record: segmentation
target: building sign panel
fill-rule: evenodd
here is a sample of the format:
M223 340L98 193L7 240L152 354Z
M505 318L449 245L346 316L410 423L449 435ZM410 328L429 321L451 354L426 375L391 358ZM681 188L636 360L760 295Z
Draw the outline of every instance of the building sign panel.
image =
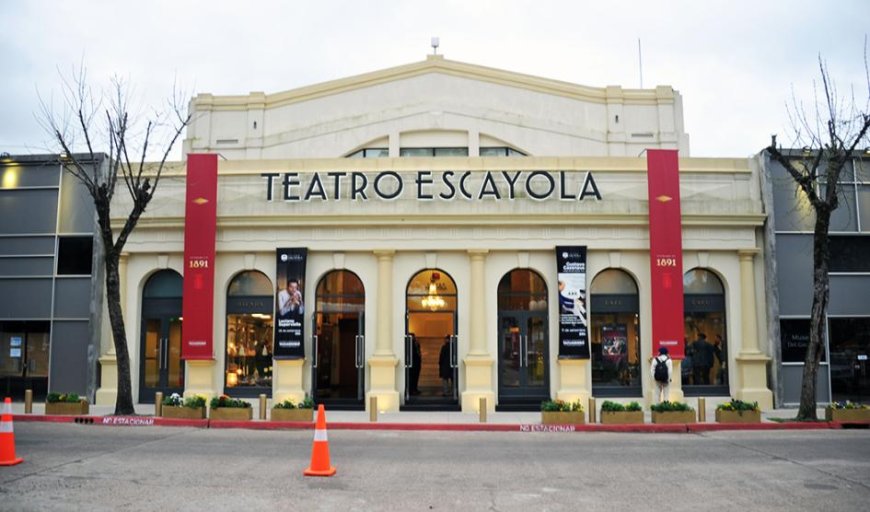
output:
M307 248L278 248L277 253L277 273L278 291L276 295L276 316L273 354L275 359L298 359L304 357L304 324L303 320L305 308L304 299L304 289L307 252Z
M586 246L557 246L556 250L559 294L559 357L574 358L590 358L588 339L588 335L586 307Z
M304 173L294 172L271 172L261 173L261 177L266 181L266 201L280 200L288 202L329 201L338 201L344 198L354 201L365 201L372 199L391 201L412 193L414 198L421 201L462 199L471 201L482 200L514 200L522 196L537 201L555 199L566 201L601 200L602 196L591 172L583 172L581 181L568 180L565 171L554 172L538 170L534 171L419 171L410 176L389 170L376 173L350 172L345 171Z
M647 152L651 288L653 354L657 354L660 347L667 347L672 358L683 359L685 350L684 329L683 269L682 254L680 192L678 154L676 150L651 150Z
M187 162L185 224L188 228L184 230L184 261L182 359L191 360L213 360L214 287L214 273L216 226L217 182L217 154L189 154Z

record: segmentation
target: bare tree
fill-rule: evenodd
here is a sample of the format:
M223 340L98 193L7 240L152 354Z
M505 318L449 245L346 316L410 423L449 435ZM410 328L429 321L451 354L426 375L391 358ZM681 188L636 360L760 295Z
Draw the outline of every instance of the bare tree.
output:
M815 98L814 108L810 113L793 97L789 111L794 137L792 147L800 149L799 156L791 156L794 152L782 150L777 144L776 135L772 136L771 144L766 150L772 159L784 167L797 186L798 193L804 196L815 213L813 248L813 295L811 311L810 334L802 377L801 396L797 419L804 421L817 419L816 406L816 378L823 349L824 329L830 293L829 281L829 264L830 260L829 231L832 212L839 207L839 183L842 171L854 156L855 150L867 142L870 125L870 72L867 63L867 43L865 37L864 56L867 96L858 101L852 88L848 97L841 97L823 59L819 56L820 89L814 82ZM865 104L859 107L859 101Z
M71 79L62 77L63 103L59 111L54 110L40 98L41 111L37 118L58 146L64 170L76 178L87 190L94 202L103 254L107 305L117 359L118 391L114 414L119 415L134 414L130 361L120 295L119 259L125 244L154 195L170 152L190 120L190 115L184 112L177 89L173 93L167 109L142 116L145 123L138 122L128 109L128 87L121 79L113 78L107 93L95 95L87 82L83 66ZM112 229L112 203L115 192L119 190L129 195L132 204L122 227L116 234ZM145 163L152 154L159 158L159 163ZM165 135L165 140L155 141L159 134ZM97 139L106 145L98 149ZM100 158L104 152L109 159Z

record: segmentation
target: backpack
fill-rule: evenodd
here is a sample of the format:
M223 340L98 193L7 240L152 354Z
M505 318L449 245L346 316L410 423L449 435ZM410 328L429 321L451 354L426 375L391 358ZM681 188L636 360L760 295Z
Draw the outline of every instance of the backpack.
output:
M654 369L654 377L655 381L663 383L669 383L669 374L666 362L668 360L667 356L664 360L657 358L656 359L656 365Z

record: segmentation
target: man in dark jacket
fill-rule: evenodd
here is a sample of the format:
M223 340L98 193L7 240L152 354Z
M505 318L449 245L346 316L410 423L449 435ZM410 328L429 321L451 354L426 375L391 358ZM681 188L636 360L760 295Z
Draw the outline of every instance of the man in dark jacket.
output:
M445 338L444 343L441 348L439 356L439 376L442 380L443 388L443 395L446 396L452 394L453 369L451 365L450 348L451 338L448 334Z
M710 372L713 366L714 348L712 344L707 341L705 333L699 332L699 338L692 344L694 372L694 385L710 385Z

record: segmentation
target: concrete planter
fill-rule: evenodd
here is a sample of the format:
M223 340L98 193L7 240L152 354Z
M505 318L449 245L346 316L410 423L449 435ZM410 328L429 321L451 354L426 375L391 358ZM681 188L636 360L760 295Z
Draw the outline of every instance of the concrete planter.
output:
M46 402L45 407L45 415L85 415L89 414L89 404L86 400L82 400L79 402Z
M576 411L572 412L560 411L542 411L542 423L546 425L561 424L585 424L585 412Z
M719 423L761 423L761 413L759 410L751 411L740 411L718 410L715 411L715 420Z
M273 408L271 411L271 421L278 421L303 422L309 422L313 421L313 409L308 408L298 409L293 409Z
M162 405L162 417L166 418L187 419L205 419L206 415L206 411L205 407L194 408L179 406L172 406Z
M627 424L644 424L644 415L643 411L600 411L600 424L607 424L618 425Z
M220 420L243 421L252 419L253 408L250 407L244 408L219 407L210 410L209 414L209 418L213 420Z
M826 410L826 420L830 421L846 423L855 422L870 422L870 409L835 409L828 407Z
M672 424L695 423L696 419L695 411L663 411L665 412L652 411L652 423L657 424Z

